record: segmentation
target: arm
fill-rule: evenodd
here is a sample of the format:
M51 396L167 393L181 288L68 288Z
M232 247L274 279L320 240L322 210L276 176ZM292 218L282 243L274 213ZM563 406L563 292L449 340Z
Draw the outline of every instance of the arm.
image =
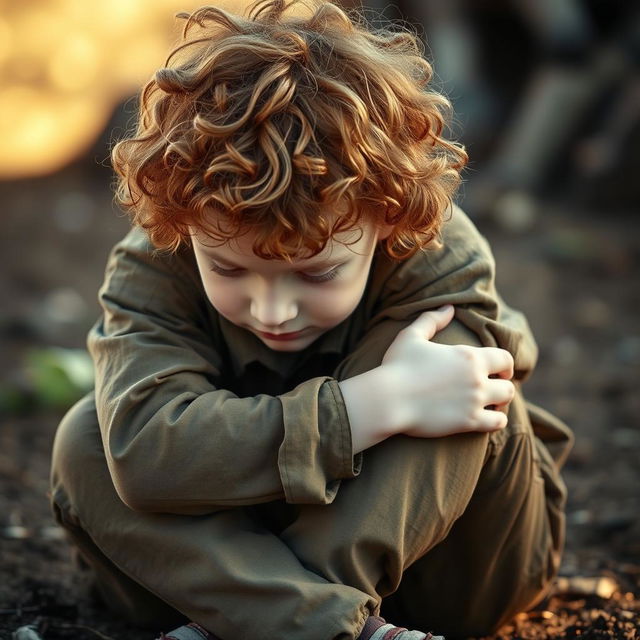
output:
M498 347L511 353L514 359L514 380L523 381L533 370L537 357L537 348L527 322L523 315L507 306L495 289L495 263L489 245L463 211L456 207L442 229L442 246L430 248L399 264L384 258L372 277L362 311L367 319L362 337L334 373L339 381L369 370L381 364L385 353L400 331L412 323L422 313L450 304L455 307L455 319L434 337L433 341L441 344Z
M424 311L451 301L456 304L457 319L435 338L452 344L498 344L513 352L529 335L508 319L492 291L492 263L484 242L462 214L445 228L445 248L419 256L420 262L398 266L390 264L376 271L359 311L364 335L330 378L316 378L279 397L240 398L220 387L221 354L216 350L215 322L205 321L209 310L194 270L171 258L152 259L142 233L134 232L113 254L101 296L105 316L90 334L89 346L96 365L96 400L106 456L115 486L124 502L134 509L183 513L205 513L213 507L252 504L282 498L289 502L325 504L333 500L341 479L357 476L360 458L354 458L349 421L338 382L378 367L398 332ZM523 374L528 368L525 348L516 359ZM464 239L465 253L450 253ZM419 269L418 284L410 269Z
M263 395L241 399L222 387L222 339L217 333L216 315L204 297L196 271L182 257L154 257L142 232L133 232L114 250L99 297L105 314L89 335L89 347L96 366L96 403L106 457L115 486L122 500L133 509L182 513L205 513L214 507L252 504L284 498L292 502L330 503L342 478L355 476L348 423L335 380L317 377L278 397Z
M535 362L536 349L524 318L504 305L495 291L493 258L487 244L463 213L456 209L453 218L443 229L443 245L416 256L400 267L389 265L378 268L372 286L377 307L370 306L371 321L365 336L337 371L353 433L354 451L360 451L391 435L402 433L419 437L433 437L472 430L487 431L505 427L507 418L502 412L485 410L490 404L504 409L513 396L514 388L508 380L514 373L514 362L510 352L515 356L516 380L525 377ZM456 304L456 319L450 323L452 309L424 312L415 320L416 314L436 308L439 303ZM437 344L429 341L436 333Z

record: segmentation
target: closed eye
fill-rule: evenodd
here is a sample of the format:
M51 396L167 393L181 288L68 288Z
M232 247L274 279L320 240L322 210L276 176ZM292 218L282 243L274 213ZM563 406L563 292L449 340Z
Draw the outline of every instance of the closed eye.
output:
M340 269L342 265L340 265L327 272L320 274L311 274L300 272L299 275L303 280L314 283L320 283L329 281L335 279L339 275Z
M210 265L210 270L222 276L229 277L236 277L242 274L246 270L239 268L224 268L217 264L212 262Z
M298 272L297 276L308 282L315 283L320 283L327 282L334 279L338 276L343 264L341 264L328 271L320 274L315 274L302 272ZM223 277L238 277L246 273L246 269L234 267L228 268L223 267L217 263L211 262L209 266L211 271Z

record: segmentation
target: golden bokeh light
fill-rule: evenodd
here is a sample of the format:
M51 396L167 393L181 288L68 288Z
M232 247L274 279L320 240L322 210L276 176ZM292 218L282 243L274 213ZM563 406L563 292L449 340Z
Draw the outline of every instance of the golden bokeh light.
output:
M41 174L64 165L92 142L102 129L109 116L111 105L90 95L78 96L71 100L42 88L23 86L11 86L0 91L0 118L2 143L0 157L0 167L3 177L18 177ZM15 126L5 126L5 123L15 123Z
M0 65L2 65L8 56L12 46L12 32L7 21L0 16Z
M88 32L79 32L73 34L65 40L50 59L48 65L48 74L50 82L54 87L64 91L74 91L83 90L91 86L95 81L100 68L104 65L103 55L107 52L99 46L98 41Z
M93 0L56 0L21 2L0 1L0 179L10 179L51 173L68 163L88 149L100 134L117 104L137 91L155 69L162 64L178 33L178 26L174 16L179 11L191 11L207 2L203 0L113 0L104 3ZM238 10L248 3L242 0L227 0L216 5Z

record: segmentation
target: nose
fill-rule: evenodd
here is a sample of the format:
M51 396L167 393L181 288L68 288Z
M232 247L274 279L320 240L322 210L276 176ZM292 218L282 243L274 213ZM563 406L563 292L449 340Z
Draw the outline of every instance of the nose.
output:
M298 314L298 306L296 300L286 282L274 282L262 281L256 285L251 299L250 310L251 315L261 326L263 330L275 329L296 318Z

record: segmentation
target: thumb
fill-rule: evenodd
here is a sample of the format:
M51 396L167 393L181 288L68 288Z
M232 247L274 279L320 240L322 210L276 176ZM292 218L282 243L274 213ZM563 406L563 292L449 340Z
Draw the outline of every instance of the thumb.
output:
M428 311L423 313L412 323L412 327L420 332L426 339L430 340L437 333L443 329L450 323L454 316L454 309L453 305L446 305L437 309Z

